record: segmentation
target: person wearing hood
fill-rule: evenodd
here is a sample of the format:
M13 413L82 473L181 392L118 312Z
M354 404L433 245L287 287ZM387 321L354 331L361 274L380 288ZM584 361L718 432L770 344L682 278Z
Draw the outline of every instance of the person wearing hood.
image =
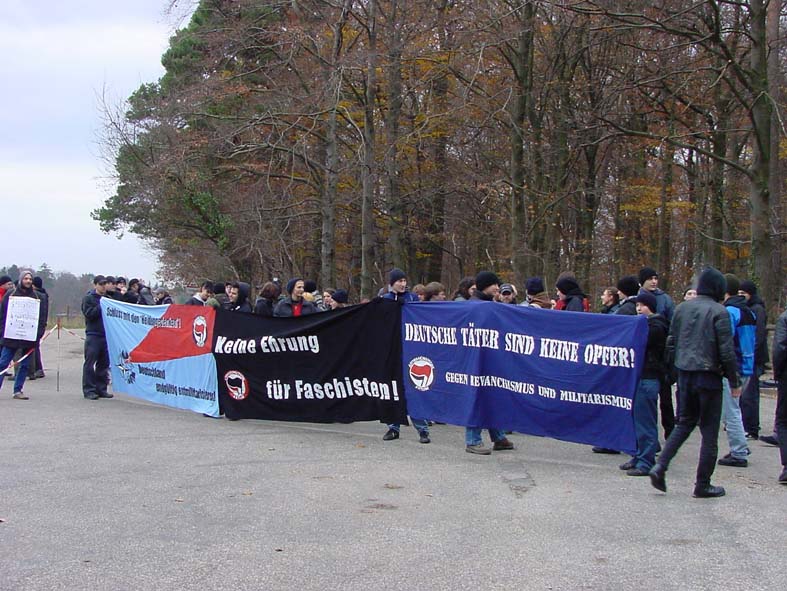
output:
M0 345L2 349L0 356L0 371L5 371L10 365L18 350L24 355L30 350L36 347L46 328L46 317L41 309L41 298L34 288L32 270L22 270L16 291L6 293L0 305ZM15 338L6 334L8 321L13 320L13 308L9 309L12 299L16 298L28 298L37 302L39 310L38 321L34 338L28 339ZM17 400L27 400L28 398L23 392L24 383L27 377L28 367L30 357L28 356L21 361L14 381L13 398ZM0 388L6 375L0 372Z
M229 299L225 309L235 312L253 313L253 311L249 302L248 299L250 292L250 284L243 282L231 282L228 292Z
M548 294L545 288L543 280L539 277L532 277L527 279L525 286L525 299L519 306L527 306L536 307L544 309L552 309L553 303Z
M757 286L751 280L745 280L740 283L739 295L745 298L747 307L754 313L756 321L754 369L752 378L748 381L743 389L740 401L740 406L744 428L749 439L758 440L760 430L760 396L759 379L765 371L765 366L769 361L769 357L767 337L767 312L763 301L758 294Z
M505 431L493 428L488 429L489 436L493 443L492 450L488 448L484 446L482 438L483 427L471 427L465 426L466 452L479 455L490 455L492 451L502 451L515 449L513 443L507 439ZM476 288L471 297L470 301L494 302L499 292L500 279L493 271L482 271L477 274L475 281Z
M414 302L420 302L419 296L407 290L407 276L401 269L395 268L389 272L389 284L388 291L381 298L396 301L401 303Z
M586 302L587 298L575 278L565 275L557 280L556 287L560 301L556 309L578 312L583 312L587 311Z
M619 306L615 314L635 316L637 314L636 307L636 297L639 290L639 284L636 277L631 275L622 277L617 284L617 289L621 297Z
M643 291L635 297L638 314L646 316L648 321L648 339L645 354L645 361L641 377L634 397L632 412L637 443L637 451L631 460L621 465L620 469L625 470L628 476L647 476L654 465L656 455L660 450L658 435L658 414L659 388L666 369L664 362L664 352L669 326L665 318L655 312L657 305L656 297L649 291Z
M297 317L305 315L317 313L318 309L313 302L307 301L303 298L304 290L304 281L300 278L293 278L287 283L286 290L289 296L278 302L274 310L274 317Z
M138 304L143 305L155 305L155 299L152 294L150 288L139 280L138 286L138 290L139 295L138 300Z
M734 344L738 371L741 377L741 389L745 388L754 371L756 320L753 312L749 309L743 296L737 295L741 284L735 275L725 274L726 286L724 304L729 314ZM717 461L719 465L742 468L748 466L748 456L750 452L747 442L741 414L739 398L731 396L729 384L725 379L723 385L723 401L722 418L731 452Z
M665 475L671 461L698 424L702 435L694 492L696 498L720 497L725 494L725 488L711 485L711 477L715 468L718 452L718 438L722 407L722 378L726 377L729 381L732 396L739 397L741 391L730 318L726 308L720 304L726 290L726 278L717 270L710 266L702 271L697 285L698 297L676 307L667 341L667 351L678 373L679 421L666 442L657 462L649 473L651 484L660 491L667 492Z
M645 267L640 270L638 275L639 283L642 289L649 291L655 296L658 306L657 313L661 314L669 322L671 322L675 306L671 297L662 290L658 288L659 275L653 268Z
M105 330L100 302L101 298L106 296L107 277L101 275L95 275L93 282L95 287L84 296L81 307L85 320L85 332L86 338L84 350L84 357L82 386L84 399L97 400L101 398L112 398L113 394L108 392L109 376L109 361Z
M32 380L45 378L45 373L43 370L43 366L40 349L40 340L43 336L45 330L41 330L38 336L39 340L36 345L34 354L31 357L31 362L28 369L28 379ZM43 279L36 275L33 279L33 286L41 301L41 309L40 313L45 317L45 326L48 319L49 307L49 297L47 292L43 285Z

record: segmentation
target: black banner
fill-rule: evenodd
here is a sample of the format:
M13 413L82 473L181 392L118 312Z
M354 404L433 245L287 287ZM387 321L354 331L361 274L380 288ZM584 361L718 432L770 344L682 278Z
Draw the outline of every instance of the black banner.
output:
M296 318L266 318L242 313L219 310L215 321L213 349L217 365L220 405L227 418L264 419L322 423L379 420L385 422L406 424L406 405L402 380L400 323L401 309L397 302L375 300L368 304Z

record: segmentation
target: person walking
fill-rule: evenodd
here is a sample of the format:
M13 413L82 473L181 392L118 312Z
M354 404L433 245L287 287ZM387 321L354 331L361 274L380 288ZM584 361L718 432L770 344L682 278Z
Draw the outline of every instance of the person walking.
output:
M671 461L698 424L702 437L694 491L694 496L698 498L720 497L725 494L724 487L711 485L711 481L718 455L718 438L722 406L722 377L729 379L732 396L739 397L741 391L729 314L720 303L726 291L725 277L715 268L707 267L700 275L697 288L698 296L676 308L667 342L667 350L678 372L679 420L666 442L657 462L649 473L652 486L663 492L667 490L665 475Z

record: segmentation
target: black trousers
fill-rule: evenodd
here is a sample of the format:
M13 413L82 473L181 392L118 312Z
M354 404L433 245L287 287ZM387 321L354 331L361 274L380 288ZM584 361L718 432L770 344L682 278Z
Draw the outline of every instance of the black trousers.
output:
M85 360L83 367L83 396L103 395L107 393L107 389L109 378L108 368L109 364L107 345L105 337L88 335L85 342L84 353Z
M665 439L669 437L675 426L675 413L672 396L672 387L669 378L663 375L660 380L659 401L659 407L661 415L661 422L664 432Z
M755 368L754 374L748 381L742 393L740 400L740 407L744 429L747 434L758 435L760 431L760 392L759 379L765 370L759 366Z
M777 388L777 401L775 423L777 436L779 440L780 456L782 466L787 467L787 375L785 378L779 380Z
M658 459L658 463L667 468L670 462L698 424L702 437L695 486L700 487L710 485L710 480L715 468L718 455L718 438L722 408L722 385L720 377L703 372L680 372L678 377L679 407L679 418Z

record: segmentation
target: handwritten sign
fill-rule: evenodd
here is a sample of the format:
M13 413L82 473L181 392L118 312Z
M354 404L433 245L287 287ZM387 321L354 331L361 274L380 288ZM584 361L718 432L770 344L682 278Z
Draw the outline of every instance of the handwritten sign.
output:
M25 341L36 341L37 337L40 309L40 300L27 297L19 297L11 296L9 299L4 334L4 338Z

